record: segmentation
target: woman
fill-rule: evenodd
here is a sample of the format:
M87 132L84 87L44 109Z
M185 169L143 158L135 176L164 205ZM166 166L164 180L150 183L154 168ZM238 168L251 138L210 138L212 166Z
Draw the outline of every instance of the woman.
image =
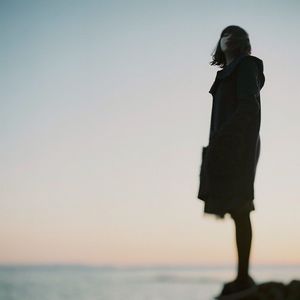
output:
M218 71L214 82L209 91L213 97L213 101L210 126L209 142L208 146L202 148L202 160L200 174L200 182L198 198L204 201L204 213L214 214L218 218L224 219L224 216L228 213L234 221L236 230L236 240L238 255L237 275L235 280L225 284L218 299L231 299L230 295L247 294L256 290L256 284L249 274L249 260L252 236L252 230L250 218L250 212L256 209L253 202L254 196L254 181L260 150L260 138L259 134L261 117L260 108L260 91L264 84L263 63L259 58L251 55L251 46L247 32L239 26L232 25L225 28L222 32L216 48L212 55L213 59L210 64L219 66L223 69Z

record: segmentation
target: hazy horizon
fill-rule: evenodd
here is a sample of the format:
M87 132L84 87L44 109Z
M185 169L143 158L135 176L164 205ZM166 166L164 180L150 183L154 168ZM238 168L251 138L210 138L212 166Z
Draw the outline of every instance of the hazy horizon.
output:
M21 268L36 268L49 268L63 267L70 268L80 268L113 269L157 269L163 268L170 269L197 269L201 268L216 269L220 268L221 269L236 269L236 263L228 263L212 264L214 263L206 264L175 264L177 263L171 264L134 264L100 264L90 263L92 264L84 263L62 263L48 262L46 263L16 263L0 264L0 268L12 267ZM274 263L253 263L250 268L296 268L300 268L300 264L288 263L284 264L278 263L272 264Z

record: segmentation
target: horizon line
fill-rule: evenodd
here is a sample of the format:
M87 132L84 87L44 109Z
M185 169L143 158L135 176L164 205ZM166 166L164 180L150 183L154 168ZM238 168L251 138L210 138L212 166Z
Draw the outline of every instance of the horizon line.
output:
M192 263L180 264L155 263L149 264L109 264L102 263L98 264L96 263L92 264L88 263L63 263L59 262L47 263L6 263L0 262L0 268L11 267L42 267L72 267L86 268L105 269L146 269L168 268L179 268L183 269L190 268L188 269L209 268L229 268L236 267L236 263L232 263L200 264L190 264ZM259 268L268 267L300 267L300 262L290 263L282 263L252 263L251 267Z

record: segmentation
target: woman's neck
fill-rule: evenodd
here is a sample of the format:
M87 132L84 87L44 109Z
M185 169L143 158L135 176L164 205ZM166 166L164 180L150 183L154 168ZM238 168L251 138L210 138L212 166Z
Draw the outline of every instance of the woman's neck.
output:
M233 61L235 58L235 56L230 53L225 53L226 66L228 66L232 61L233 63Z

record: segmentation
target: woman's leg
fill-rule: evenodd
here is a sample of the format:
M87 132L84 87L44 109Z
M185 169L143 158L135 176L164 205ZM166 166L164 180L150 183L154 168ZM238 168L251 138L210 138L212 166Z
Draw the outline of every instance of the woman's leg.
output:
M252 237L252 230L250 218L250 212L245 212L247 213L231 214L235 224L236 234L236 240L238 259L237 271L237 275L236 279L230 282L224 284L223 288L220 295L221 296L229 295L241 292L252 293L256 290L256 286L255 282L249 274L249 261L251 245Z
M237 273L237 280L242 281L246 280L249 276L249 261L251 245L252 237L252 229L250 217L250 212L245 212L247 213L231 214L235 224L236 234L236 242L238 258Z

